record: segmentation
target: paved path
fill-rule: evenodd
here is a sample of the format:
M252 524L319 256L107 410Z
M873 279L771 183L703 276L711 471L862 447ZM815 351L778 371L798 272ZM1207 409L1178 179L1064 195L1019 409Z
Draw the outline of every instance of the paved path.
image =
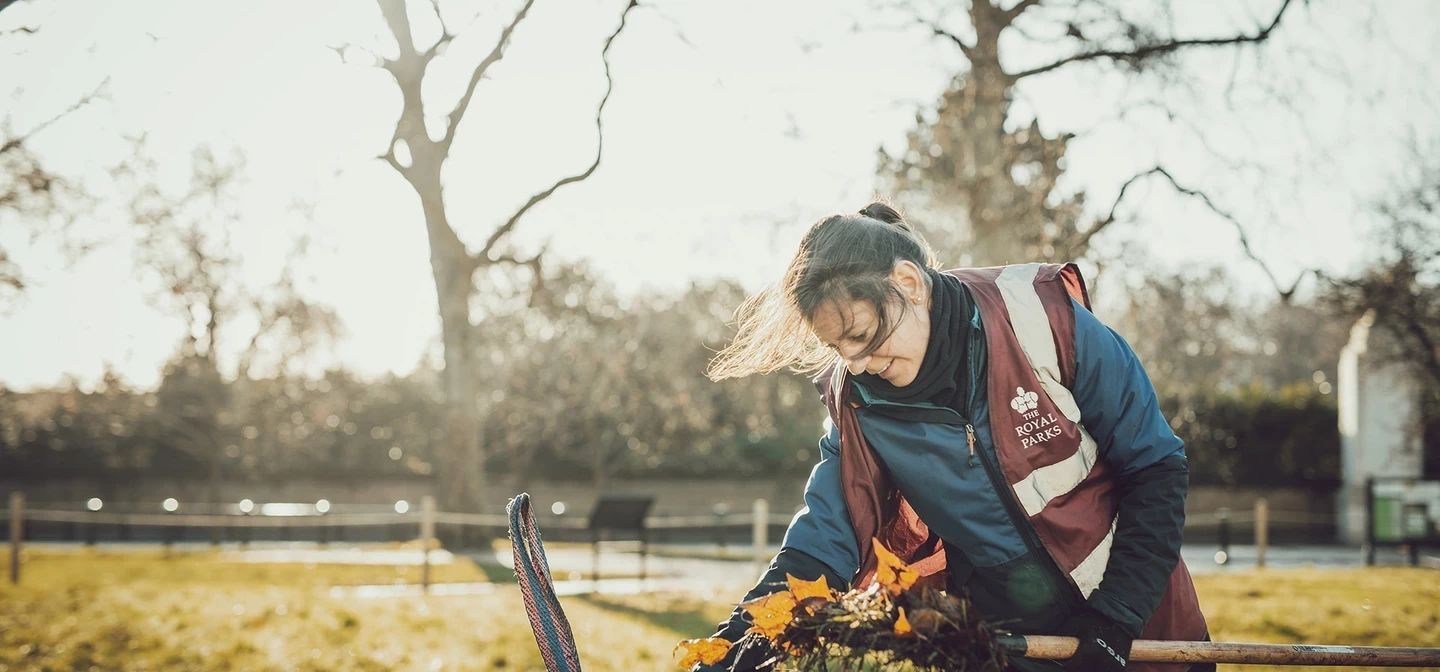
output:
M589 594L620 595L631 595L656 592L673 593L694 593L709 597L717 597L716 588L703 582L698 583L687 577L673 577L661 579L602 579L597 582L588 580L561 580L554 583L556 595L569 596ZM412 584L398 585L339 586L329 589L329 596L339 598L383 599L411 596L420 596L426 594L421 586ZM510 583L445 583L432 585L428 594L435 596L463 596L486 595L508 591L518 591L518 585ZM744 588L737 588L736 597L743 593Z

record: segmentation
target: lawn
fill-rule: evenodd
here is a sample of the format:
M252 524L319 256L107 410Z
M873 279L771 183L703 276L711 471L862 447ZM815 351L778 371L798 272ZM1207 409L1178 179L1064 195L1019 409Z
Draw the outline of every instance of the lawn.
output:
M1440 647L1440 570L1413 568L1372 568L1339 570L1270 570L1196 576L1195 582L1214 640L1223 641L1328 644L1363 646L1401 646ZM1296 667L1236 666L1232 670L1284 670ZM1353 670L1399 669L1403 668L1310 668L1314 669Z
M418 581L418 567L235 563L211 552L163 557L157 553L29 552L21 586L0 585L0 672L23 670L543 670L516 589L502 585L490 596L371 599L330 596L330 586ZM1340 571L1270 571L1196 577L1214 635L1221 640L1384 645L1440 646L1440 575L1432 570L1390 568ZM672 670L671 649L678 639L705 635L728 610L727 596L654 595L639 597L564 598L586 670ZM480 582L504 578L460 559L434 570L435 581Z
M377 599L331 598L328 588L336 585L414 583L419 581L419 567L354 565L255 564L227 562L218 554L181 554L167 559L156 553L86 551L71 553L27 553L21 585L0 584L0 672L27 670L543 670L516 588L507 585L486 596ZM567 598L565 602L587 670L671 670L671 649L677 640L705 632L728 611L724 606L692 597L647 596L631 598ZM433 568L436 581L486 582L488 574L460 557L452 564Z

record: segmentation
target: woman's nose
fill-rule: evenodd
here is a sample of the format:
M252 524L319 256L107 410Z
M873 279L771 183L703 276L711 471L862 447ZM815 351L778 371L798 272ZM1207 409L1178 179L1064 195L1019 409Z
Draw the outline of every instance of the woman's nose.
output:
M871 356L867 355L859 357L846 359L848 371L853 375L858 375L864 372Z

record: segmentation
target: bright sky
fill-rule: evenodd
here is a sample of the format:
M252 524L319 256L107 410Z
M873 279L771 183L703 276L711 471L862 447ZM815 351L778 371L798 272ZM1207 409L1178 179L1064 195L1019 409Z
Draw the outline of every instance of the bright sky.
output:
M273 283L292 238L304 228L317 240L303 290L338 311L347 334L326 359L369 375L407 372L435 353L438 319L419 202L400 177L378 160L400 106L398 92L384 71L341 62L326 45L353 43L384 49L383 24L374 3L355 1L49 1L14 6L0 15L0 29L38 23L39 34L0 38L0 91L21 91L6 109L17 132L47 119L108 77L108 97L56 123L34 139L34 147L58 173L83 177L102 198L112 195L103 171L128 156L124 137L145 134L150 150L178 181L188 176L190 151L198 145L242 150L248 159L244 226L233 234L251 284ZM556 258L587 259L622 291L679 289L694 278L729 276L755 288L774 277L806 225L831 212L856 209L872 196L877 148L900 149L918 106L932 102L964 63L954 48L901 26L903 17L874 13L872 0L737 1L659 0L635 11L611 58L616 87L605 116L605 156L594 178L563 189L522 221L516 241L526 250L548 241ZM1087 189L1092 210L1106 210L1123 179L1162 160L1183 181L1208 189L1252 228L1254 246L1286 278L1303 266L1352 269L1365 249L1366 208L1404 169L1412 142L1433 136L1440 84L1440 5L1422 0L1328 1L1298 7L1265 54L1261 73L1296 90L1282 97L1241 85L1227 108L1226 82L1254 80L1253 60L1236 67L1229 52L1196 53L1179 61L1197 79L1193 94L1171 99L1177 121L1151 109L1116 119L1121 103L1153 97L1156 90L1095 69L1065 69L1023 84L1014 116L1021 123L1037 115L1045 132L1087 132L1070 146L1065 190ZM532 194L587 166L594 150L593 109L604 87L598 54L624 0L539 0L490 79L481 84L444 173L451 219L474 246ZM67 375L93 382L108 364L141 387L154 384L184 327L145 299L154 289L134 272L128 228L111 203L79 225L110 243L71 265L44 239L32 243L18 220L0 218L0 241L34 284L20 304L0 319L0 383L18 389L54 384ZM1106 234L1102 246L1139 245L1158 268L1225 264L1244 284L1262 281L1240 258L1232 227L1158 185L1126 201L1140 223ZM510 0L465 26L468 3L444 4L459 38L433 66L432 110L448 111L469 72L520 3ZM1229 32L1272 15L1278 1L1177 2L1176 24L1184 35ZM290 207L297 199L313 204L317 220L307 224ZM1019 44L1011 53L1042 63L1044 50ZM420 23L415 30L422 45L434 39L436 26ZM1214 157L1257 164L1252 170Z

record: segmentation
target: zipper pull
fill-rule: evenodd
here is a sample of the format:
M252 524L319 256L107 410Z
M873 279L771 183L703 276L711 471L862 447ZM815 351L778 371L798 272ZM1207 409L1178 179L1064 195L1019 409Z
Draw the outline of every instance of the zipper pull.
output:
M967 441L969 449L969 453L968 466L973 468L980 465L975 451L975 435L973 425L967 423L966 427L967 435Z

